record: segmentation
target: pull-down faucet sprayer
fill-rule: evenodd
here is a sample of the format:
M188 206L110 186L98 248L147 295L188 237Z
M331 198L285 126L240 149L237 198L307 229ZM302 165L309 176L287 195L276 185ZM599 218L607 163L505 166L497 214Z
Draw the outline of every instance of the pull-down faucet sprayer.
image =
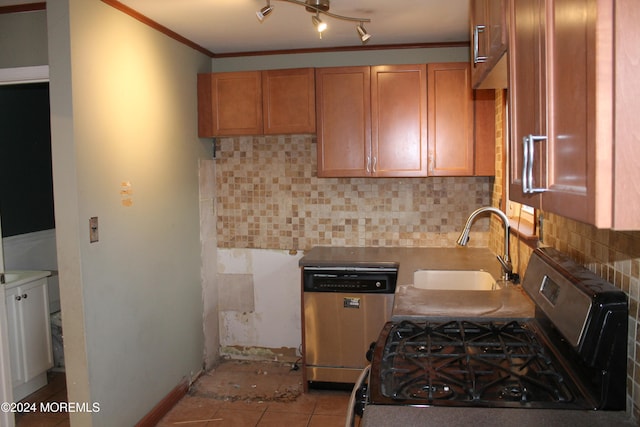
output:
M487 212L491 212L497 215L502 220L504 228L504 256L496 256L502 267L503 275L504 280L518 282L518 275L513 273L512 264L510 258L509 240L510 232L510 227L509 220L505 213L499 209L494 207L483 207L472 212L468 218L464 228L457 241L457 245L464 246L468 243L469 239L470 230L473 222L478 215Z

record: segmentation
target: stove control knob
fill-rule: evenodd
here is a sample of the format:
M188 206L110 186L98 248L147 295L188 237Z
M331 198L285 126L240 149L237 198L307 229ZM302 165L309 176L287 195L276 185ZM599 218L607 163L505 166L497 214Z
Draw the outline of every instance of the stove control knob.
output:
M363 416L365 408L368 402L368 387L365 383L358 388L356 392L356 396L354 406L354 410L355 414L361 417Z

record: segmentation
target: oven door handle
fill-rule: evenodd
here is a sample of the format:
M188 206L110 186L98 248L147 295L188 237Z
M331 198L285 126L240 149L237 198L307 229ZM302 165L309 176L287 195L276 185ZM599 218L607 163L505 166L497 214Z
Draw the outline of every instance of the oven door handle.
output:
M354 427L356 398L358 390L363 386L367 379L370 371L371 366L367 365L362 371L355 384L350 396L345 423L345 427Z

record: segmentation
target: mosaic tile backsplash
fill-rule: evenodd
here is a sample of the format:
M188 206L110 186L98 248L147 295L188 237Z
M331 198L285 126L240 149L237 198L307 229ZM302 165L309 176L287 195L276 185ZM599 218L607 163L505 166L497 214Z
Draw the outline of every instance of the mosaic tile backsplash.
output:
M453 246L469 214L475 209L490 204L493 179L485 177L403 178L317 178L316 145L314 135L295 135L291 136L222 138L218 142L216 158L216 198L218 247L305 250L321 245L360 246ZM479 219L473 228L470 246L488 246L488 219Z

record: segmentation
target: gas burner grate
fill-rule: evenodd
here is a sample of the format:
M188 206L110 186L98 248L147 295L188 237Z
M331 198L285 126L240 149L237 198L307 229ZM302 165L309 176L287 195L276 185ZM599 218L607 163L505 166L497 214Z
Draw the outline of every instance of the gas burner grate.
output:
M558 372L533 333L525 325L515 321L482 323L455 320L441 323L418 323L406 321L394 325L387 338L382 358L380 374L383 395L398 400L418 400L427 403L442 401L471 402L568 402L574 398L564 383L562 375Z

